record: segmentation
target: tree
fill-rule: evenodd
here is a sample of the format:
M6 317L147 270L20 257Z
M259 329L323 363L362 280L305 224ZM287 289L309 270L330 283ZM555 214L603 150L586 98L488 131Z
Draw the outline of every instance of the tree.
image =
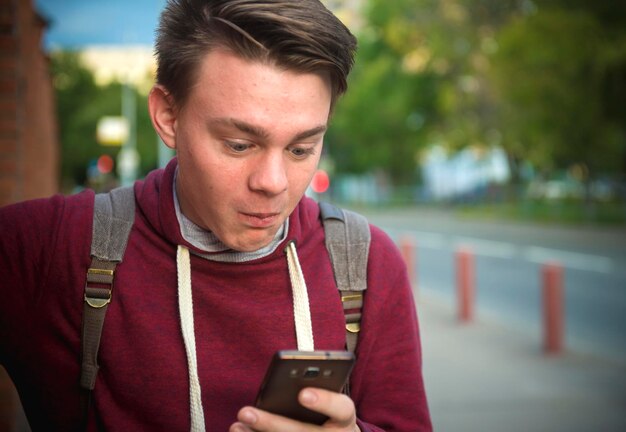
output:
M365 25L358 35L360 44L357 64L350 81L351 89L338 106L334 123L329 135L330 151L341 167L356 173L381 168L390 173L397 184L414 180L416 154L436 142L453 152L469 146L480 148L502 146L509 156L514 181L518 180L520 163L526 160L545 172L565 170L576 164L581 172L626 174L626 65L626 3L571 0L370 0L365 11Z
M626 141L623 101L624 95L623 80L620 91L619 79L624 77L626 61L626 46L623 32L619 37L587 10L576 8L543 7L541 3L536 13L515 20L498 34L498 51L493 57L493 82L500 101L500 123L506 125L503 143L508 152L518 158L531 161L537 167L547 172L566 169L576 163L593 173L617 171L624 168ZM618 103L614 93L621 94L622 103Z
M415 180L418 150L424 144L429 117L433 110L434 99L432 73L422 73L423 64L427 59L428 53L413 48L407 41L419 36L412 28L412 22L404 17L411 8L412 1L402 0L391 2L377 0L371 2L367 15L368 24L359 35L359 49L356 65L350 80L350 89L346 96L339 102L328 137L330 153L341 169L348 172L359 173L380 169L385 170L397 184L413 184Z
M396 183L407 183L414 180L419 152L436 142L455 152L469 146L487 147L496 144L498 134L493 96L487 79L488 57L494 49L496 30L521 10L518 0L506 0L370 0L365 11L366 24L359 34L360 47L356 66L350 81L351 89L339 106L331 133L331 151L341 167L358 172L382 168L391 174Z
M51 54L51 68L57 104L61 150L61 178L64 189L70 190L77 185L85 185L87 177L87 167L102 154L108 154L115 159L120 147L106 147L99 144L96 138L97 122L104 116L121 116L121 97L122 87L120 83L114 82L104 86L96 85L92 72L80 63L80 52L66 51L58 51ZM137 147L141 157L141 166L140 173L142 176L157 165L157 139L147 112L147 97L135 91L137 102Z

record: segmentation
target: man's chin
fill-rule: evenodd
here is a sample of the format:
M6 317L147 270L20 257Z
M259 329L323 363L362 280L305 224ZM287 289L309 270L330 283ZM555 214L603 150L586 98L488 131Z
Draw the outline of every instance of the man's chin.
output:
M244 238L237 239L232 244L228 246L232 249L239 252L254 252L259 250L267 246L271 243L274 238L274 235L266 235L260 236L251 236Z

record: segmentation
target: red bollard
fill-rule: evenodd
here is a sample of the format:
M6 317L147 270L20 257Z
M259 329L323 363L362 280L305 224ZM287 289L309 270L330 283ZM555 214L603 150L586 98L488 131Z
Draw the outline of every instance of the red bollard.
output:
M474 278L474 260L473 253L467 249L461 249L456 252L457 270L457 283L458 305L458 314L460 322L471 322L474 317L475 287Z
M563 314L564 310L563 305L563 270L561 264L554 262L543 264L542 272L543 284L543 319L544 335L543 346L545 354L557 354L561 353L563 346Z
M403 259L407 268L408 275L410 283L414 290L418 289L417 288L417 282L415 252L415 243L411 236L404 236L400 242L400 248Z

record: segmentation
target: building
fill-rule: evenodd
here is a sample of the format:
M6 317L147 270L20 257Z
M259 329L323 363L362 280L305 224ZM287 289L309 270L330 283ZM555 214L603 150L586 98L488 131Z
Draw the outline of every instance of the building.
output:
M31 0L0 0L0 206L23 200L47 196L58 192L59 151L53 90L48 59L42 47L42 37L48 22L35 10ZM24 432L30 430L25 420L17 394L4 369L0 365L0 430Z
M0 0L0 206L23 200L51 195L59 191L59 151L53 88L49 70L48 58L42 47L42 37L47 25L46 19L39 15L34 8L32 0Z

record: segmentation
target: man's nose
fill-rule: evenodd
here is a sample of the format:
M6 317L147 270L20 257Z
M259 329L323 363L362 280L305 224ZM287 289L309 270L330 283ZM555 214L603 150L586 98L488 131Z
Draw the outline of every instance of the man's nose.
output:
M268 153L258 160L253 169L249 180L251 189L257 191L270 195L276 195L286 190L288 186L288 182L286 162L282 154Z

